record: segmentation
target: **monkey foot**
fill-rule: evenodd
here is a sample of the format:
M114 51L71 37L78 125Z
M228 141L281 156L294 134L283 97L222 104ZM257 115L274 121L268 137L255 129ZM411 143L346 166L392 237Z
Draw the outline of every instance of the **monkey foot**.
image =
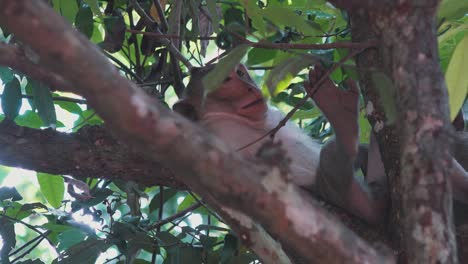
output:
M351 156L357 155L358 141L358 109L359 93L355 82L349 79L345 81L348 88L348 90L341 90L335 86L333 82L328 78L316 91L312 98L333 127L338 141L342 144L348 154ZM312 89L312 84L316 82L322 77L324 70L320 65L316 65L309 73L309 83L305 83L306 89Z

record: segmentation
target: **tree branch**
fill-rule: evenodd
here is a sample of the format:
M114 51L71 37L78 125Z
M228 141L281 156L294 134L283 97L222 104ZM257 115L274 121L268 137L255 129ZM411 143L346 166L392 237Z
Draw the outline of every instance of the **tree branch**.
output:
M449 187L448 176L450 172L449 137L451 126L448 119L447 95L438 60L437 43L434 32L433 16L436 9L430 7L431 3L424 7L407 6L405 10L391 10L387 12L350 12L353 41L364 41L369 38L380 38L382 45L378 49L370 50L359 56L357 63L368 111L369 118L378 139L386 171L389 179L392 202L392 233L396 244L401 245L401 262L423 263L438 262L456 263L456 250L452 214L452 195ZM395 124L387 124L387 118L383 106L383 101L392 99L379 96L377 85L373 79L373 73L378 71L393 79L393 87L385 87L394 90L395 94L397 120L402 120ZM365 70L370 68L377 69L372 72ZM423 229L424 235L419 233ZM400 19L394 19L397 15Z
M222 205L241 211L262 224L267 231L287 246L294 249L309 262L321 261L328 263L360 263L367 262L392 263L392 257L378 253L373 247L358 237L313 201L308 200L290 183L285 182L277 169L273 169L247 162L234 153L228 153L226 146L206 132L149 97L134 84L123 78L94 45L65 22L60 16L41 1L13 0L1 0L0 5L0 24L14 33L16 37L29 45L40 55L41 61L52 70L58 73L75 85L77 92L83 94L87 100L118 136L153 160L161 162L177 174L192 189L204 197L215 197ZM241 239L245 238L243 234L239 234ZM111 101L108 94L112 94Z
M29 59L26 56L22 49L17 46L10 45L2 42L0 42L0 65L13 68L37 80L51 85L52 90L71 91L71 84L67 82L61 77L49 71L34 63Z
M76 178L84 179L89 177L130 180L150 186L160 184L176 188L185 188L181 182L176 180L171 172L160 164L142 157L114 139L103 127L84 127L74 134L61 133L50 129L40 130L19 126L4 120L0 125L0 163L7 166L18 167L58 175L70 175Z

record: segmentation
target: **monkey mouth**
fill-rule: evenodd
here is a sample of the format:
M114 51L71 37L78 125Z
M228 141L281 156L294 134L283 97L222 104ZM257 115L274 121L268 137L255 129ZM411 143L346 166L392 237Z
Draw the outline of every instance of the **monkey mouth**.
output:
M264 102L263 98L260 98L252 102L247 104L248 105L243 106L242 109L244 109L249 108L253 106Z

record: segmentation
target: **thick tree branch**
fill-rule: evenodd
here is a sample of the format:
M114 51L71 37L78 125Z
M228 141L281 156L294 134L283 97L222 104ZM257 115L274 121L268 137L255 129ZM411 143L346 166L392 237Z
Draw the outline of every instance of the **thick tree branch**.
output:
M294 249L309 262L322 261L328 263L354 263L373 262L386 263L393 262L391 257L380 254L368 244L346 228L314 202L310 201L300 194L292 184L284 182L277 169L271 169L242 160L238 155L228 152L225 146L202 130L169 110L147 96L132 83L122 77L94 45L83 36L77 34L65 21L46 5L40 1L12 0L1 0L0 5L0 24L7 28L36 51L43 63L75 85L76 91L84 95L88 101L119 137L152 159L159 161L172 170L192 189L205 197L215 197L220 203L245 213L263 225L267 231L277 238L285 245Z
M5 120L0 125L0 163L7 166L18 167L52 174L67 175L83 179L88 177L129 180L141 183L149 186L159 184L176 188L184 188L183 184L175 179L172 173L160 164L143 157L137 154L124 145L118 142L102 127L83 127L78 133L72 134L61 133L50 129L46 130L40 130L17 126Z
M403 9L397 9L386 12L351 12L353 41L364 41L369 38L380 38L382 45L376 50L367 51L359 57L358 64L361 74L369 117L383 150L382 155L391 187L392 201L393 233L397 244L404 246L402 258L404 262L421 263L437 262L456 263L456 250L452 214L452 197L447 178L450 172L449 137L451 127L448 118L448 110L446 89L439 65L434 21L435 6L434 1L421 3L417 1L406 1ZM395 126L386 124L387 120L382 101L393 99L379 96L377 85L371 76L378 71L384 73L392 80L394 86L387 88L395 91L397 120L402 120ZM364 69L374 68L372 72Z
M15 46L0 42L0 65L13 68L18 71L23 73L37 80L51 85L52 90L62 90L71 91L71 84L67 82L61 77L49 71L34 63L29 59L28 59L23 50Z

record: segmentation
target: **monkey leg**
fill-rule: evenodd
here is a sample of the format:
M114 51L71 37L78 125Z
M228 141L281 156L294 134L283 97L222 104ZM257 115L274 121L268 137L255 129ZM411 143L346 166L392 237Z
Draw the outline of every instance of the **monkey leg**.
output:
M455 138L454 150L453 171L451 175L451 179L455 201L456 200L468 205L468 175L467 171L468 167L468 134L465 132L457 132Z
M351 213L371 223L378 223L383 216L382 207L379 202L373 199L366 187L364 182L354 175L354 158L346 154L340 145L340 143L333 139L326 144L322 149L320 155L320 160L314 190L316 192L326 200L334 204L347 210Z

